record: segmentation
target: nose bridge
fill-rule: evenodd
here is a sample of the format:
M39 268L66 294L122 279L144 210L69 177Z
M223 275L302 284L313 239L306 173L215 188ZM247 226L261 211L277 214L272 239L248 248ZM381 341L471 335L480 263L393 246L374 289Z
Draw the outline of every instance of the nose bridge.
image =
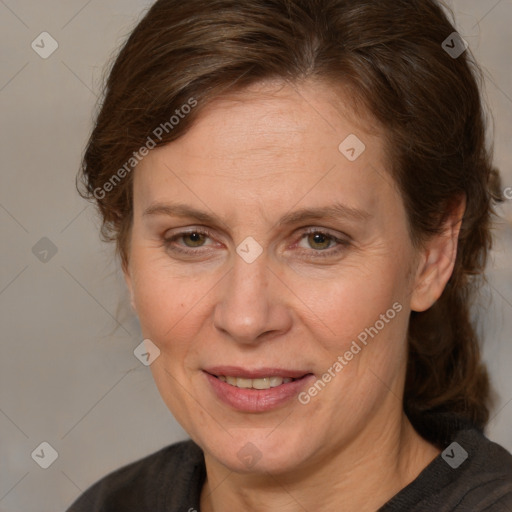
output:
M266 259L263 254L250 264L236 254L232 268L226 277L219 301L216 306L214 320L216 327L238 341L249 343L255 340L259 335L277 327L271 325L272 307L269 284L268 280L270 271L267 267Z

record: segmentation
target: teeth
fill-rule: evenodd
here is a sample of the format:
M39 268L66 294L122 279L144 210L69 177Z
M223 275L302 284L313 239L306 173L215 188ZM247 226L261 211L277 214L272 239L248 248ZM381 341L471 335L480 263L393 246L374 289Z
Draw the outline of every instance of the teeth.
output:
M270 387L275 387L283 383L283 378L279 377L270 377Z
M236 386L237 384L237 379L234 377L224 377L226 378L226 382L231 385Z
M257 379L252 379L252 387L256 389L269 389L271 386L270 378L259 378Z
M222 376L218 376L219 380L226 382L231 385L239 388L248 389L256 389L261 390L268 389L279 386L279 385L288 383L295 379L289 378L277 377L277 376L253 379L232 377L230 376L224 376L220 375Z
M236 378L236 386L240 388L251 388L252 386L252 379L238 378Z

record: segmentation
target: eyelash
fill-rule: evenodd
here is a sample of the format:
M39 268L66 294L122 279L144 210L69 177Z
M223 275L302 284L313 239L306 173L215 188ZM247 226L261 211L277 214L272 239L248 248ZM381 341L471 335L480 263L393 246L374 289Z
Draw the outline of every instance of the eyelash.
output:
M350 241L346 239L340 239L318 228L310 228L301 233L298 243L310 234L319 234L325 237L329 240L338 244L338 247L334 250L330 250L331 248L320 250L316 250L312 249L309 251L305 249L298 249L302 252L313 253L315 258L320 258L331 257L336 255L351 245ZM180 232L168 238L164 238L165 247L169 250L188 255L197 255L199 251L197 249L201 249L204 246L200 246L196 249L189 248L185 248L182 246L176 246L172 243L186 235L197 234L211 238L211 234L209 231L202 229L192 229L194 230Z

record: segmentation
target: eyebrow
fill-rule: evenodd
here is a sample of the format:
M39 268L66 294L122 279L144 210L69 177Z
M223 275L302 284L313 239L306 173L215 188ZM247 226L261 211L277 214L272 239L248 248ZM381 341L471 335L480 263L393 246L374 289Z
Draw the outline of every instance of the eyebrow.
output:
M373 216L366 211L348 206L338 202L328 206L315 208L303 208L286 214L278 221L277 225L284 226L312 220L323 220L331 219L336 220L342 218L361 222L366 221ZM217 216L181 203L154 203L144 210L143 216L162 215L187 218L193 218L200 222L221 225L226 223Z

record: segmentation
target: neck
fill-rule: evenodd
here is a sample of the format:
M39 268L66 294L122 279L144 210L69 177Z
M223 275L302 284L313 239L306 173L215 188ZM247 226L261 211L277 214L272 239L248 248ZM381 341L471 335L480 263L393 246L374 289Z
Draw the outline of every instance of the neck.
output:
M321 510L325 512L350 512L375 511L404 487L414 480L423 469L439 454L441 450L419 437L403 412L395 415L395 421L388 417L375 419L362 430L355 439L325 460L303 465L292 472L277 474L264 473L254 474L241 474L232 472L204 453L208 477L201 495L201 512L221 512L227 510L244 510L252 512L302 512L306 510Z

